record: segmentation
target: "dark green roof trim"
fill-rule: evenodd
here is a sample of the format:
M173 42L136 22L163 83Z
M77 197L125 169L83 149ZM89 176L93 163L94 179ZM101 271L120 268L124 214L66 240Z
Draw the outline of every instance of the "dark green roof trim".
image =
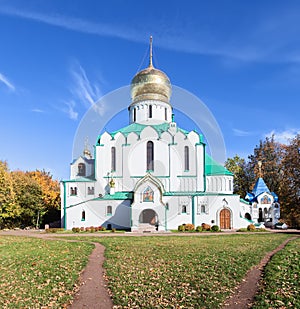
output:
M216 193L198 192L191 192L178 191L174 192L164 192L163 195L166 196L185 196L187 195L192 196L239 196L236 194Z
M169 123L165 122L160 124L154 125L146 125L137 123L133 123L127 126L113 132L109 133L113 140L117 133L121 133L126 137L131 133L136 133L138 137L139 137L144 128L148 127L152 127L158 134L159 138L163 132L168 132L169 128ZM177 127L177 132L180 132L186 135L188 135L190 132L181 128ZM203 137L203 136L196 131L194 130L195 133L198 134L199 138L199 143L202 143ZM100 140L102 134L97 137L97 144L95 145L99 146L103 144L98 144L99 138Z
M250 203L242 198L240 198L240 202L244 203L245 204L250 205Z
M133 198L133 192L115 192L115 194L107 194L102 197L99 197L95 199L97 200L132 200Z
M62 183L68 183L83 182L96 182L96 179L83 178L79 178L77 179L65 180L61 180Z

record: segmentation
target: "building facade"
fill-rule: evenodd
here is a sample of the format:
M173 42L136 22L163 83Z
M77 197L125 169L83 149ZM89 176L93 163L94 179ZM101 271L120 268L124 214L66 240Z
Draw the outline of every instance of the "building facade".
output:
M93 156L86 148L83 154L72 162L70 179L61 182L62 224L65 228L99 226L136 231L156 230L161 231L177 229L180 224L191 223L197 226L205 223L218 226L222 229L246 227L252 219L246 214L251 213L253 218L257 218L250 202L242 201L238 195L233 194L233 175L207 154L202 135L194 131L187 131L179 127L174 119L170 100L172 88L170 81L166 74L153 66L151 47L149 66L135 75L131 83L131 101L128 107L129 117L129 125L114 132L105 132L97 137Z

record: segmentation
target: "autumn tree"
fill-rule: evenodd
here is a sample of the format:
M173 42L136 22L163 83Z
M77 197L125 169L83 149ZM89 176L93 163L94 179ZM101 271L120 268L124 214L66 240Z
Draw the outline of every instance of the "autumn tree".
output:
M300 133L293 139L292 139L288 145L284 146L284 153L282 161L282 171L281 175L282 179L279 192L280 192L280 198L282 201L282 214L286 219L289 225L295 227L300 227Z

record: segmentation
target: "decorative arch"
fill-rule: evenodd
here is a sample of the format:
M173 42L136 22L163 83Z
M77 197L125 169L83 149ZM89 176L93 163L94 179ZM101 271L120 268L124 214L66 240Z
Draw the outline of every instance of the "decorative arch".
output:
M219 223L220 229L231 229L232 227L232 213L231 209L227 207L223 207L222 210L221 208L218 215L219 219Z
M161 181L157 178L148 173L144 176L144 177L138 180L135 185L133 190L134 192L138 191L139 187L143 185L148 182L148 184L153 184L154 187L158 188L158 189L160 193L160 202L162 205L166 205L165 204L162 200L162 196L165 191L164 187Z

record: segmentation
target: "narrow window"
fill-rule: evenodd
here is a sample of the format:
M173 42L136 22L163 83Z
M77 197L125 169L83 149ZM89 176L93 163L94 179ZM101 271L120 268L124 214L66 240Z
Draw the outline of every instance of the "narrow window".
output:
M229 191L232 191L232 180L229 180Z
M134 123L136 120L136 108L134 108L133 113L134 111L133 118Z
M185 171L189 171L189 148L190 147L186 146L184 148L184 153Z
M108 205L110 206L107 206L107 216L111 216L112 214L112 206Z
M152 105L149 105L149 118L152 118Z
M206 211L205 212L206 208L205 210L205 205L201 205L201 213L205 213Z
M187 213L187 206L186 205L182 205L182 213Z
M88 187L88 195L93 195L94 193L94 187Z
M77 195L77 187L71 187L70 190L70 194L73 195Z
M81 216L81 221L85 221L85 212L83 209Z
M78 176L85 176L86 174L86 167L84 163L79 163L78 166Z
M116 151L115 147L112 147L111 150L111 171L116 171Z
M148 141L147 144L147 165L146 167L148 171L153 171L154 169L154 146L152 141Z
M165 108L165 119L167 122L167 108Z

